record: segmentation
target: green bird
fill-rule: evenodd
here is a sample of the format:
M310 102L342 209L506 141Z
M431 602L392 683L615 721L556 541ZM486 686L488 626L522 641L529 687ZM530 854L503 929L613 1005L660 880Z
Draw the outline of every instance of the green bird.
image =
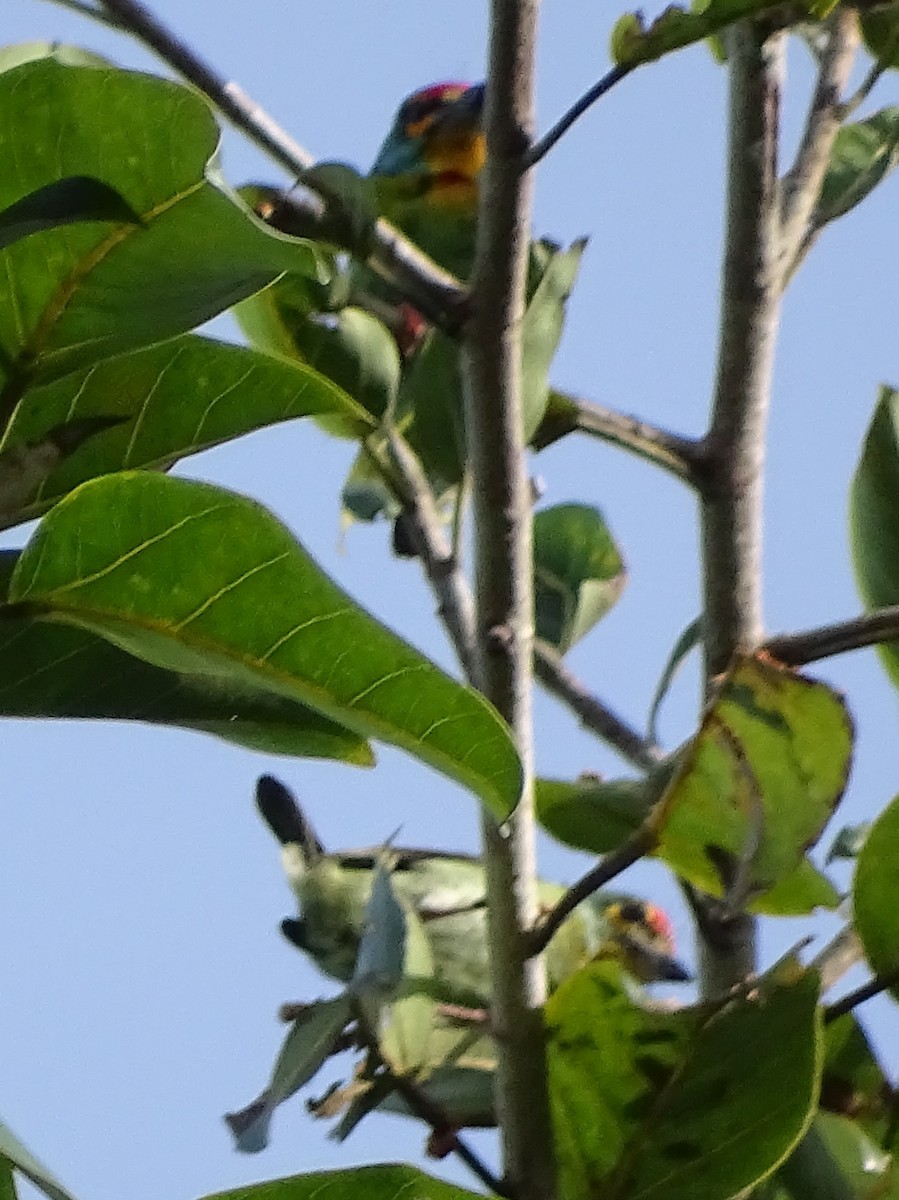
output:
M472 264L478 196L478 178L487 154L482 124L485 85L445 82L424 87L402 101L389 132L377 154L369 176L375 182L379 211L440 265L464 281L469 277Z
M353 974L375 868L386 856L396 896L416 913L428 942L433 963L436 998L447 1004L487 1007L490 1001L490 972L486 917L486 883L483 865L477 857L433 850L379 847L328 854L291 792L274 777L260 777L256 792L258 810L282 846L282 863L300 907L300 916L281 922L284 936L313 959L324 974L345 983ZM613 957L638 982L687 981L691 975L674 957L673 927L661 908L643 900L616 893L600 892L585 900L563 923L545 951L548 979L551 990L582 965L598 957ZM540 907L548 912L566 892L564 885L539 882Z

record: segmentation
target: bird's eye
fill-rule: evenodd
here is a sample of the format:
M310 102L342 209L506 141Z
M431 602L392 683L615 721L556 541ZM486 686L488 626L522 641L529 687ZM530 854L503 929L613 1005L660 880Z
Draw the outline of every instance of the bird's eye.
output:
M619 914L621 919L628 924L639 924L644 922L645 918L645 908L643 904L637 901L623 901L619 906Z

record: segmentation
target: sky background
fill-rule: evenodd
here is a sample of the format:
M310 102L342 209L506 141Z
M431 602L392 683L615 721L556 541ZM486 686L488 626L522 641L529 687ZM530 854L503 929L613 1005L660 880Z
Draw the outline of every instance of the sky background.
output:
M122 724L7 722L0 940L7 960L0 1034L0 1115L82 1200L184 1200L265 1178L386 1159L421 1162L424 1129L395 1117L374 1116L341 1147L294 1101L276 1114L271 1147L258 1157L237 1155L220 1114L248 1103L264 1084L283 1032L273 1017L281 1001L326 995L332 988L277 933L278 920L294 911L274 842L255 814L251 794L259 773L274 772L298 792L328 846L377 843L401 825L401 842L475 850L478 814L469 795L398 752L382 749L375 771L253 754L197 734ZM702 46L636 73L581 120L538 169L535 229L561 240L592 238L552 378L559 387L694 435L703 429L714 368L723 186L725 75ZM899 347L895 327L899 242L893 235L897 185L890 180L856 211L826 232L787 295L776 373L766 500L765 606L771 632L791 631L850 616L858 610L847 545L846 493L881 381L899 384ZM318 156L368 166L401 98L430 81L483 77L487 7L478 1L290 4L277 0L154 0L154 9ZM535 460L550 504L576 499L601 506L630 566L630 582L617 608L568 659L597 692L639 726L673 640L698 612L695 504L681 484L595 440L568 440ZM286 521L316 558L351 594L447 668L454 662L415 564L391 559L387 525L339 530L339 486L354 452L307 422L292 422L185 461L178 472L255 495ZM828 834L880 812L897 788L897 702L873 651L827 661L815 673L848 692L859 734L851 786ZM570 0L544 6L539 66L539 128L544 131L607 67L608 32L620 9ZM124 65L164 73L164 68L132 42L42 0L2 0L2 42L50 39L86 45ZM537 693L538 769L542 775L627 774L625 767L549 697ZM660 865L639 864L624 882L666 905L674 917L683 956L692 961L689 923L675 887ZM224 131L224 168L229 181L284 181L284 175L235 132ZM663 711L662 734L671 749L695 727L699 692L695 670L680 679ZM793 45L784 136L785 166L796 140L812 76L806 51ZM762 937L765 964L810 931L821 941L838 927L833 917L767 922ZM866 1006L865 1019L894 1069L899 1063L896 1008L883 998ZM540 849L543 875L571 882L588 861L546 841ZM870 109L899 99L892 79L879 86ZM428 1168L468 1184L465 1170L448 1161ZM217 336L237 337L232 321L215 322ZM479 1134L475 1142L492 1155L493 1135ZM21 545L20 529L5 536L4 545Z

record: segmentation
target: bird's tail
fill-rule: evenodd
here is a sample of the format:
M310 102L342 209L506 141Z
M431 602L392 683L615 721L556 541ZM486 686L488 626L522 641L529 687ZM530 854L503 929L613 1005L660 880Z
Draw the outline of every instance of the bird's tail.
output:
M282 846L298 845L308 865L318 860L326 853L314 829L303 812L293 793L277 779L269 775L263 775L258 779L256 787L256 804L261 815Z

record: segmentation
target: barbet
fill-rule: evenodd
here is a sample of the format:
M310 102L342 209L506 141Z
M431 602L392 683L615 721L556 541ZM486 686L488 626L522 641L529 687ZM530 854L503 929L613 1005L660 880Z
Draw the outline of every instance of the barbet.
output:
M300 906L300 916L283 921L282 928L287 938L311 957L325 974L344 982L352 978L376 866L383 859L388 863L396 895L417 914L429 944L439 999L450 1004L488 1006L490 999L490 970L486 918L486 883L483 865L477 857L439 851L381 847L328 854L290 791L270 775L261 777L256 787L259 812L282 845L282 864ZM675 958L672 925L662 909L639 898L600 891L581 904L563 923L547 948L546 964L551 989L580 967L599 956L616 960L636 982L685 981L691 976ZM560 884L540 882L539 902L547 912L567 890Z
M433 84L412 94L401 104L391 128L374 161L369 177L375 182L379 211L440 265L463 281L471 274L478 198L478 177L485 161L486 149L482 121L485 85L450 82Z

